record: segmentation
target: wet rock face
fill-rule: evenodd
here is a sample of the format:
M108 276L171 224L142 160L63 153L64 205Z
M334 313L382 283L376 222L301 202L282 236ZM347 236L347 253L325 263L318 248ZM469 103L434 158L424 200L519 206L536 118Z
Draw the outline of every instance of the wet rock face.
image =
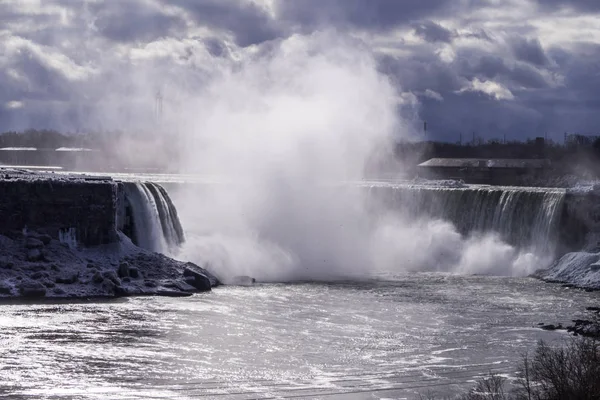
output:
M186 277L185 282L189 285L197 289L202 291L206 291L211 290L212 285L210 280L208 276L201 272L191 269L189 266L184 269L183 276Z
M27 259L28 261L33 262L40 261L44 259L44 256L41 249L37 248L32 248L27 251Z
M121 278L128 277L130 272L129 263L125 262L121 262L118 269L118 276Z
M0 294L5 295L12 295L12 287L3 282L0 282Z
M29 174L16 178L8 179L0 176L0 234L9 236L24 229L37 230L42 228L45 232L34 238L29 238L26 245L28 249L36 249L48 244L52 238L59 239L59 232L71 229L75 234L77 241L85 245L96 245L114 242L117 238L116 222L118 185L109 178L94 181L64 177L59 178L43 175Z
M70 272L68 273L62 274L58 276L55 278L55 282L59 284L73 284L79 281L79 273L77 272Z
M28 249L39 249L44 247L45 243L38 239L34 237L27 237L26 241L25 242L25 247Z
M46 287L41 283L37 281L24 281L19 286L19 291L22 296L28 298L35 298L44 297L46 294Z

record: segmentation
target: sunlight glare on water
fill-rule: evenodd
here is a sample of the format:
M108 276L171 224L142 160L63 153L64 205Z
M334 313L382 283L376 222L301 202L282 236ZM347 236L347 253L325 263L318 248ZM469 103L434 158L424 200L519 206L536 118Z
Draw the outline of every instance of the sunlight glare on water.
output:
M260 284L250 287L220 287L209 293L186 298L132 298L119 301L33 304L13 303L5 305L0 321L1 369L0 394L19 399L63 399L212 398L235 399L264 398L386 398L402 396L411 398L428 390L449 394L471 387L469 381L490 371L512 375L521 353L541 339L563 340L563 333L541 331L537 326L538 322L566 324L584 308L580 305L597 301L598 294L578 291L525 278L466 277L438 274L409 274L392 278L354 282L280 284Z

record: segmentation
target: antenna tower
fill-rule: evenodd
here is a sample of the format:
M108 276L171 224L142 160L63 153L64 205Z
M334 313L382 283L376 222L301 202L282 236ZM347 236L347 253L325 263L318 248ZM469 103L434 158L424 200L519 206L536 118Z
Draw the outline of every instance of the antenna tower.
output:
M163 107L163 96L160 90L159 89L156 93L155 98L155 115L157 119L162 119Z

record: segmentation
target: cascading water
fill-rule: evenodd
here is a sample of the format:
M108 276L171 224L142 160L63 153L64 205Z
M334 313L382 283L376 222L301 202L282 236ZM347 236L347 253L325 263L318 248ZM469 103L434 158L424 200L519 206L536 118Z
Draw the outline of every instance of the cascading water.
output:
M124 182L126 199L130 207L133 242L141 247L153 251L172 255L185 240L183 230L175 207L166 191L160 185L149 182Z
M554 252L562 207L566 191L560 189L476 186L456 187L404 185L392 185L382 184L369 186L369 198L379 209L382 204L384 209L392 210L414 217L425 217L443 219L452 222L462 234L484 233L491 232L497 233L506 242L520 248L526 248L549 254Z

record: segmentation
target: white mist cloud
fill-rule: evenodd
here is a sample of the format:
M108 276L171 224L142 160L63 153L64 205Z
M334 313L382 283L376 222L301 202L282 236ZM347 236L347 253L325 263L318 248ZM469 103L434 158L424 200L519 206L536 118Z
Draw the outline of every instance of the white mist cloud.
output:
M175 196L188 236L180 257L209 265L225 281L237 275L250 275L260 280L283 281L302 279L327 279L366 276L382 272L435 271L523 275L531 268L520 252L493 236L463 238L450 223L434 220L414 220L398 215L396 210L373 208L366 189L350 183L363 179L373 153L389 143L400 130L406 138L411 134L396 112L398 93L387 77L378 72L372 53L356 43L332 34L293 37L283 42L267 57L226 72L211 82L206 91L188 94L178 118L185 121L183 128L186 146L182 154L184 171L201 173L216 179L220 184L196 185Z

